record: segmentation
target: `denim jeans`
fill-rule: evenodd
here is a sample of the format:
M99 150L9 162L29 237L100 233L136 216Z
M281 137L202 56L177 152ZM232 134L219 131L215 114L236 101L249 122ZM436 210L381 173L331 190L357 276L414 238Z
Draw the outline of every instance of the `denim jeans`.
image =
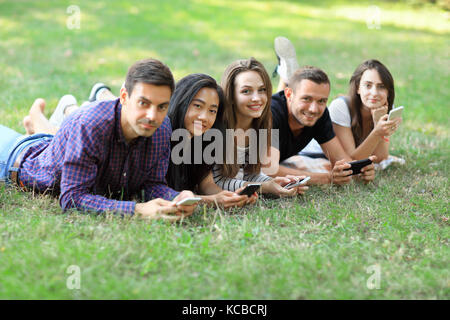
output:
M19 168L14 168L13 166L16 159L21 153L34 144L43 140L51 140L53 137L53 135L46 134L22 135L13 130L1 125L0 126L0 182L3 182L7 184L11 183L10 179L11 171L19 171Z

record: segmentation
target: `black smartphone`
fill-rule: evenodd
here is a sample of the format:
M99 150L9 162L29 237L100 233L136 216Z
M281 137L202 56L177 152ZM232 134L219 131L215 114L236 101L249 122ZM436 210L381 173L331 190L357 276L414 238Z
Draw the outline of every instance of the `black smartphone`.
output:
M361 169L366 166L372 163L373 162L369 159L362 159L364 160L359 160L351 162L348 163L351 165L351 168L350 168L346 170L352 170L352 174L350 175L355 175L361 173Z
M261 184L249 184L238 194L241 195L247 195L249 197L251 196L260 188Z

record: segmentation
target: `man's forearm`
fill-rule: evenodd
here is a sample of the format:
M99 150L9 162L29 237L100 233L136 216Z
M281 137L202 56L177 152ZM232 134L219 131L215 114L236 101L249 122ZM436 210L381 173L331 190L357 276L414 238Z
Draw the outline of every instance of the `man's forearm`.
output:
M165 185L167 184L160 183L156 183L154 184L148 185L145 189L146 197L146 201L147 201L158 198L162 198L162 199L170 201L174 199L180 193Z
M135 202L131 201L121 201L108 199L102 196L85 193L77 192L62 192L60 199L60 204L64 212L65 211L72 208L76 209L80 211L92 211L100 213L111 212L115 214L133 215L135 208Z

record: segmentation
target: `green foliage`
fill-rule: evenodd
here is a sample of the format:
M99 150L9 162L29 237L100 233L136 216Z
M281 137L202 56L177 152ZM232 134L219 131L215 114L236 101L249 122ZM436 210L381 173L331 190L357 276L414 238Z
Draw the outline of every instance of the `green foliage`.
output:
M273 38L281 34L291 39L297 48L300 64L316 65L328 72L332 83L331 98L346 91L349 77L359 63L368 58L378 58L389 67L396 81L396 105L405 105L404 123L392 138L393 153L406 159L405 166L394 166L378 174L375 182L369 185L356 183L343 187L314 187L302 198L277 200L260 199L254 207L229 212L199 207L195 215L177 224L71 213L62 214L56 198L0 187L0 298L37 299L426 299L448 299L450 282L448 267L449 212L448 207L449 149L449 22L445 12L434 6L409 7L403 3L377 2L381 12L381 29L368 29L365 15L372 2L328 1L197 1L77 1L81 11L81 29L66 28L68 1L0 1L0 91L2 98L0 122L24 133L21 123L35 97L46 98L48 116L62 95L72 93L81 101L86 98L93 83L100 81L110 84L115 92L119 90L128 66L136 60L151 56L160 58L171 67L177 79L193 71L207 73L219 79L226 65L234 59L253 56L262 61L270 72L277 65L273 50ZM72 264L81 268L81 290L70 290L66 287L67 269ZM374 265L381 267L381 289L367 289L368 267Z

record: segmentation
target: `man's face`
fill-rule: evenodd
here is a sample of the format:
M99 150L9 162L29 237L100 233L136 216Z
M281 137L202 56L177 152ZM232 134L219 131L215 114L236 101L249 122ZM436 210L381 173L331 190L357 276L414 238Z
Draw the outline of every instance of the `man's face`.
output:
M130 141L140 136L145 137L150 137L162 123L167 113L171 94L171 90L169 86L160 86L144 83L136 83L132 91L131 96L129 96L125 88L122 88L120 92L120 99L122 106L121 119L121 123L126 141Z
M325 110L330 90L330 86L326 83L318 84L312 81L305 79L298 83L294 89L288 88L285 89L285 93L287 101L289 116L297 122L297 125L312 127L323 114Z

